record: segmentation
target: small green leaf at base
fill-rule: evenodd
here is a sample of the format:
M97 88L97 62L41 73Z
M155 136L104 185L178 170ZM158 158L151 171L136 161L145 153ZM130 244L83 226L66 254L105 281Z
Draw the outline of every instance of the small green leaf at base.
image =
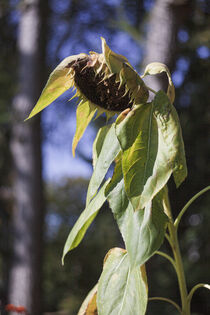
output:
M145 268L145 266L133 268L131 271L128 255L125 250L119 248L111 249L107 255L103 271L99 280L98 289L97 299L98 313L100 315L132 315L136 314L140 315L144 315L146 311L147 303L147 298L148 292Z

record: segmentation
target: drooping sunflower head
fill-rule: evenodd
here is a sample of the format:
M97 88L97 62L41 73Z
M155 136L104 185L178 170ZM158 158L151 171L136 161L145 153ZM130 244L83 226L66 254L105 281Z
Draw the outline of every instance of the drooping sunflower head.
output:
M131 108L135 104L144 103L148 97L148 91L142 80L128 62L126 58L111 51L102 37L102 55L91 51L90 54L83 57L79 56L69 63L66 67L69 68L69 73L73 77L74 85L78 91L76 95L83 101L87 100L98 108L100 112L113 112L114 115L117 112L121 112L127 108Z
M98 116L105 112L108 118L129 108L131 108L135 105L145 103L149 95L148 90L143 81L124 56L114 53L108 46L102 37L102 53L91 52L88 54L79 54L65 58L55 69L51 74L45 87L37 103L28 118L31 118L51 103L67 90L71 88L76 89L75 97L79 97L79 103L77 111L77 128L73 144L73 152L85 129L95 114Z

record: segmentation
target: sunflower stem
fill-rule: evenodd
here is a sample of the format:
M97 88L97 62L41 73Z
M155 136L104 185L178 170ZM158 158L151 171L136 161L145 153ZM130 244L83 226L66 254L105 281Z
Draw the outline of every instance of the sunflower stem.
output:
M174 258L174 262L176 267L176 271L179 287L181 299L182 307L181 314L184 315L190 315L190 306L188 302L188 295L186 283L185 276L182 259L180 251L176 228L173 219L169 200L168 191L167 189L166 193L166 197L164 205L164 209L169 219L168 227L170 243L172 245L172 249Z

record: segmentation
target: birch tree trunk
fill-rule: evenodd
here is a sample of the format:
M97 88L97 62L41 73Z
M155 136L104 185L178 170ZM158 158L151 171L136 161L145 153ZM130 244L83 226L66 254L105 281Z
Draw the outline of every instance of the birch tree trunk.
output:
M41 76L41 70L43 58L43 37L45 33L42 27L42 16L40 13L40 7L41 1L37 0L25 0L21 2L21 14L18 33L17 44L17 48L19 57L18 80L18 91L13 101L13 122L11 142L10 146L13 158L14 172L13 186L14 204L12 223L13 254L9 276L8 302L18 306L25 306L29 315L41 315L41 268L42 246L43 210L42 175L41 150L41 138L40 119L36 118L28 122L23 122L34 106L40 92Z

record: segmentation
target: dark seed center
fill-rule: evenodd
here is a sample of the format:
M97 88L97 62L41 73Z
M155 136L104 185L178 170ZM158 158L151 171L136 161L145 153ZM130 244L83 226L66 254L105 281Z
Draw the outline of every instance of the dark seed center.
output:
M76 84L84 95L92 102L97 105L107 110L114 111L122 111L127 108L131 108L133 104L129 97L128 92L125 96L125 85L123 85L119 88L120 83L115 83L116 75L114 75L108 79L103 80L103 75L101 71L97 76L92 67L85 67L90 60L89 56L75 61L70 65L75 71L75 75L74 79Z

